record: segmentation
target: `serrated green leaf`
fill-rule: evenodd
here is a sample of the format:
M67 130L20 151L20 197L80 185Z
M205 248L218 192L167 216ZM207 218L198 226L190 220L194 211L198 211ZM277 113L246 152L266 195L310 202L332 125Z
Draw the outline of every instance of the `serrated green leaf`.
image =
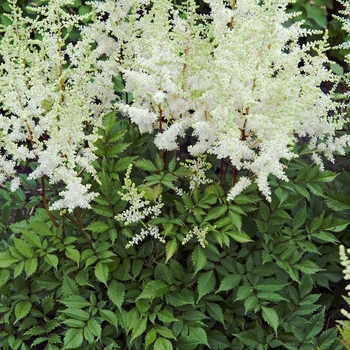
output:
M17 263L14 268L13 274L14 278L16 278L21 275L21 274L24 269L24 261L21 261Z
M158 337L154 344L154 350L172 350L173 348L172 343L167 339L160 337Z
M194 275L196 275L205 265L207 261L207 259L204 248L203 248L198 244L193 251L191 255L191 260L194 266Z
M132 326L132 335L131 342L136 338L141 335L145 332L147 326L147 322L148 318L146 317L142 317L142 318L135 321Z
M106 231L110 228L108 224L104 222L98 221L97 221L88 225L85 229L90 231L92 232L101 233Z
M49 226L43 221L39 219L32 219L34 220L30 220L29 225L39 236L52 236L53 234Z
M166 263L170 260L177 250L179 244L176 238L173 238L173 239L167 242L166 247L166 259L165 263Z
M261 216L264 221L268 221L270 216L270 209L269 207L266 203L262 202L260 204L259 212Z
M40 334L46 333L46 331L44 327L40 326L36 326L32 327L24 333L27 335L32 336L42 335ZM23 325L23 322L22 323Z
M31 347L35 347L35 346L47 341L47 337L46 336L44 337L36 337L34 341L31 343ZM46 350L46 346L45 349Z
M138 296L136 300L143 298L152 300L157 297L161 297L166 293L168 289L168 285L162 281L158 280L153 280L155 281L150 281L144 288L140 295Z
M83 329L79 328L69 328L65 333L64 340L63 349L73 349L78 348L82 345L83 341Z
M217 219L226 213L228 209L226 205L220 205L222 206L217 206L209 210L208 214L205 217L203 221L209 221L215 219Z
M63 312L66 316L82 321L88 321L90 318L90 314L86 311L80 309L74 308L70 308L63 311Z
M220 288L215 292L218 293L222 291L228 291L238 286L238 285L241 280L241 276L238 274L229 274L224 277L220 284Z
M257 307L259 303L259 299L254 295L251 295L244 299L244 303L245 313L247 314L248 311L253 310Z
M256 296L260 299L274 302L283 301L288 301L288 299L286 299L279 294L274 292L258 292Z
M277 330L279 323L279 319L278 315L275 310L272 310L274 309L262 305L261 307L262 311L262 316L265 321L273 328L276 334L277 334Z
M300 280L300 284L298 286L299 294L300 298L303 298L309 294L312 290L314 286L312 278L307 274L304 274Z
M349 210L350 208L350 197L341 192L338 192L332 191L326 193L325 201L328 207L333 210L336 211Z
M15 316L16 318L15 323L16 323L21 319L22 319L26 316L27 316L30 310L32 305L30 301L28 300L24 300L26 301L20 301L16 304L15 309Z
M112 158L117 157L117 155L125 150L129 145L128 143L119 143L105 149L105 156L108 158Z
M54 267L57 270L58 263L59 261L57 256L56 255L47 253L44 257L44 261L50 266Z
M4 285L9 280L10 276L10 271L6 269L1 269L0 272L0 287Z
M164 309L157 313L157 316L160 321L165 323L169 323L178 321L178 319L174 317L173 313L171 311Z
M215 286L215 277L214 272L215 271L211 270L201 274L201 275L198 279L198 298L197 302L205 295L209 294L214 288Z
M319 172L319 174L313 180L313 181L318 182L325 183L333 181L333 180L339 175L328 170L324 170L326 171Z
M63 322L65 325L71 328L84 328L86 324L84 321L79 320L70 318L71 319L65 319Z
M124 157L120 159L119 158L115 165L113 169L114 172L120 172L126 170L129 166L136 158L137 157Z
M342 66L335 62L331 62L333 63L330 63L330 67L333 72L338 75L343 76L344 74L344 68ZM323 15L322 16L323 18Z
M24 239L30 244L38 248L41 248L42 246L42 244L40 238L35 232L31 231L23 230L21 233Z
M320 240L331 243L339 243L338 239L331 233L326 231L320 231L320 232L312 234L311 236Z
M25 265L25 270L27 277L28 277L34 274L37 269L38 265L38 259L35 257L34 257L26 260Z
M97 318L92 318L87 322L87 326L92 334L97 338L100 338L102 333L102 329L100 323L95 319Z
M68 308L76 308L80 309L82 308L91 306L91 303L88 301L83 297L79 295L72 295L70 296L69 296L63 300L60 300L60 302L66 306Z
M200 321L208 318L206 314L200 311L196 310L191 310L193 311L186 311L182 313L181 318L184 320L198 323Z
M310 274L314 274L317 272L322 271L322 270L318 265L313 262L308 260L305 260L293 266L303 273Z
M34 257L34 252L31 245L25 241L21 239L14 238L13 241L16 248L20 254L27 258L31 258Z
M41 305L43 309L45 315L50 312L53 308L54 303L53 298L53 294L47 294L42 300Z
M108 266L99 261L96 265L94 271L95 275L98 280L106 285L107 285L108 271L109 273Z
M339 232L343 231L348 225L350 223L346 220L343 220L340 219L332 221L332 223L325 228L325 230L335 232Z
M145 337L145 346L146 350L151 344L153 344L157 337L157 332L155 328L151 328L147 333Z
M289 284L288 283L284 283L275 279L268 278L261 281L253 287L255 289L262 292L275 292L279 291Z
M251 286L245 285L243 285L238 288L237 293L236 300L244 300L250 296L253 292L253 288Z
M193 299L192 301L189 300L183 295L178 291L173 291L175 292L166 293L165 295L165 299L167 303L168 304L175 307L178 307L190 304L192 304L194 303Z
M2 252L1 254L0 252L0 268L5 268L9 267L13 264L20 261L20 259L14 258L10 253L6 252Z
M195 339L194 339L189 336L180 335L177 339L176 345L177 349L186 350L192 350L196 349L200 342Z
M67 246L65 252L66 256L73 261L79 265L80 259L80 253L77 249L72 246Z
M174 172L176 167L177 161L176 162L176 157L173 157L170 161L168 165L168 168L169 172Z
M79 294L79 289L75 281L68 277L69 276L64 275L63 277L62 292L64 296L68 296L72 295Z
M253 241L245 232L241 231L242 232L236 231L227 231L229 232L224 232L236 241L240 243L242 243L253 242Z
M113 304L117 306L119 310L120 310L124 300L125 294L125 288L124 284L119 282L113 279L108 287L107 294L109 298L113 303Z
M330 349L332 344L337 341L337 338L338 332L336 328L330 328L323 332L318 339L318 346L320 350L326 350Z
M292 267L289 263L285 261L277 260L276 262L278 266L288 273L288 274L291 278L292 279L297 282L299 281L299 277L298 270L294 267Z
M295 215L293 221L293 231L295 231L298 229L305 223L307 214L306 210L306 206L303 206Z
M147 159L141 159L143 160L139 160L134 163L136 167L140 168L141 169L152 173L157 171L158 169L156 165L154 163Z
M209 346L208 342L207 335L204 329L200 327L190 326L189 327L189 337L193 339L199 343L199 344L203 344L207 346Z
M221 350L227 348L232 348L230 343L227 338L224 334L217 330L209 330L207 331L208 341L210 349L217 350Z
M98 205L92 205L91 207L92 209L95 213L104 217L108 217L110 218L114 217L114 213L112 208L110 206Z
M142 260L140 259L134 259L132 263L132 274L135 279L138 276L142 270L144 264Z
M223 312L223 311L219 304L210 302L206 302L207 310L210 317L215 320L220 322L225 327Z
M234 334L244 345L245 345L249 347L249 349L255 349L258 344L255 329L251 329L251 330L240 332L242 333Z
M103 309L99 309L99 313L102 318L106 321L112 325L116 328L118 327L118 319L115 313L109 310Z
M157 333L163 337L169 339L176 339L176 337L174 335L173 331L168 328L164 326L157 326Z
M186 210L190 210L192 209L194 205L191 198L187 193L183 192L182 195L183 202L185 206L188 209Z

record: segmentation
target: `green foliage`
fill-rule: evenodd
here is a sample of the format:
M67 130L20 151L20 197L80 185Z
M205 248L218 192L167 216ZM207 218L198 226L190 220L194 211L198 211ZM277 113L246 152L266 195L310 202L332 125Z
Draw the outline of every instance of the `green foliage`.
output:
M332 309L332 296L322 297L325 290L332 290L341 277L336 257L339 234L348 225L345 220L332 216L327 205L334 209L328 198L337 198L326 186L336 176L329 171L321 172L302 160L292 161L288 166L289 183L270 178L274 193L270 203L256 195L255 186L249 187L231 203L226 200L223 189L218 185L198 186L193 190L175 196L174 189L181 183L188 187L190 173L171 157L161 158L154 152L154 159L145 157L145 147L131 150L131 143L136 144L144 139L127 123L112 113L105 117L96 146L100 159L95 165L97 177L93 187L100 191L90 210L71 213L53 213L54 221L44 209L37 208L31 217L23 213L15 215L18 202L11 197L22 198L21 206L27 202L21 191L11 194L7 191L1 192L3 201L7 201L13 224L2 226L2 234L8 237L2 241L0 255L0 309L2 313L0 347L4 349L26 349L39 347L43 349L116 349L124 347L131 349L268 349L272 348L289 349L309 348L338 349L337 329L324 327ZM126 250L126 243L142 228L139 223L126 225L113 219L127 207L120 193L125 171L132 162L135 166L130 178L153 203L161 194L166 204L159 215L150 221L162 228L161 235L167 240L165 245L150 237ZM193 226L207 229L205 249L192 237L185 246L181 243Z

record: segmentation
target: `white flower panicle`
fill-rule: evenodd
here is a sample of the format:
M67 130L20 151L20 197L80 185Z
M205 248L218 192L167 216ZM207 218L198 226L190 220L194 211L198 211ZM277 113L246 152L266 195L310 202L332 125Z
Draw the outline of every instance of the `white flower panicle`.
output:
M206 239L206 236L208 232L208 227L202 228L195 226L192 230L191 229L187 235L186 235L182 241L182 243L183 245L187 243L192 237L196 237L198 241L198 242L201 246L201 247L205 248L208 243Z
M206 171L210 169L212 165L208 162L206 162L206 155L201 155L194 159L186 159L185 162L181 163L181 165L185 167L189 170L190 170L192 174L190 176L190 188L191 190L200 185L207 184L211 183L213 181L206 176Z
M152 206L149 205L150 201L144 199L144 193L142 190L140 193L136 186L132 181L130 177L132 168L132 165L130 165L127 170L124 180L124 184L121 188L126 192L118 192L122 200L129 202L129 208L124 210L123 212L115 216L115 220L124 222L125 225L141 222L147 217L149 219L157 217L161 214L161 208L163 207L162 198L160 195L157 199L157 203Z
M332 152L341 151L350 141L350 136L344 136L341 142L336 142L335 132L342 127L343 119L336 114L337 104L319 88L323 81L336 82L337 77L324 66L329 63L325 53L328 49L326 32L323 39L300 46L299 38L316 33L302 28L299 23L286 26L286 22L295 15L285 13L289 0L237 0L231 9L232 3L221 0L207 0L212 10L207 17L196 14L195 0L188 1L185 18L181 18L169 0L157 0L148 4L147 11L142 11L145 2L133 1L128 13L122 12L126 23L118 17L119 26L109 26L110 33L120 42L129 38L121 47L122 57L118 54L113 57L123 73L127 91L133 92L133 104L128 116L139 126L141 132L155 133L154 142L159 149L173 150L178 147L177 139L191 130L196 143L187 150L194 156L205 153L213 154L220 158L229 158L234 167L251 171L262 193L269 199L271 191L268 185L268 174L273 174L280 179L285 179L281 158L290 159L297 156L291 150L296 141L296 136L310 138L310 150L316 154L313 159L320 165L319 153L332 160ZM112 0L107 0L103 10L115 17L117 7ZM141 17L136 14L144 12Z
M344 267L343 272L345 281L346 280L350 280L350 260L348 254L350 254L350 249L345 249L344 245L340 245L339 248L340 264ZM341 313L345 316L350 320L350 312L344 309L341 309ZM346 286L345 290L350 290L350 284ZM348 292L348 296L350 297L350 292Z
M234 186L229 192L227 198L228 200L232 200L238 195L242 193L252 182L249 178L242 176Z
M112 74L108 60L100 60L99 55L112 53L104 48L107 44L110 48L110 37L101 37L96 32L97 50L91 50L94 39L83 32L80 41L75 45L66 43L62 33L66 28L78 27L83 16L70 14L63 8L72 1L54 0L43 6L33 8L37 13L37 19L23 18L21 11L12 1L13 14L9 16L13 24L3 28L4 34L0 47L0 56L2 60L0 67L0 103L3 111L0 115L0 146L7 152L0 155L0 182L12 177L11 190L17 190L19 182L15 168L21 161L36 162L38 166L28 176L32 179L46 176L51 184L61 184L61 198L52 204L51 209L62 209L67 208L71 211L78 206L84 208L89 207L89 202L98 194L90 192L90 185L82 183L80 175L83 170L94 176L95 172L92 163L96 158L94 144L98 137L96 132L101 123L101 117L111 110L111 103L116 97L113 89ZM37 33L40 39L33 38L32 33Z
M342 245L340 245L339 248L339 252L341 264L344 268L343 272L345 281L346 280L350 280L350 261L348 255L349 253L350 255L350 249L344 249L346 248Z
M345 147L350 144L350 135L336 137L336 131L342 128L344 119L335 112L339 105L320 89L321 82L337 82L338 77L325 67L330 63L325 54L328 48L326 31L322 40L300 45L300 38L317 32L301 28L300 23L285 25L293 15L285 12L290 0L238 0L234 2L221 0L205 0L211 8L210 15L197 15L195 0L188 0L182 16L169 0L109 0L93 3L92 23L87 26L79 27L83 17L64 10L69 0L54 0L34 9L38 15L36 19L24 18L12 0L11 25L2 28L4 35L0 47L0 105L0 148L7 151L0 154L0 181L12 180L11 187L14 191L19 185L16 168L22 161L36 162L37 167L29 176L33 179L45 176L51 184L62 184L61 198L52 204L52 208L73 210L76 206L87 207L95 195L81 179L82 170L94 176L93 162L96 158L94 144L98 137L97 130L104 115L117 108L124 112L139 128L141 133L153 133L155 145L162 150L178 149L178 138L192 133L194 144L187 149L196 160L188 163L195 174L191 180L191 188L208 182L201 154L212 154L220 158L228 158L236 169L250 171L261 192L269 199L271 194L267 178L271 173L280 179L286 180L281 160L296 157L291 148L299 137L307 137L314 161L322 167L322 155L333 161L333 152L343 152ZM140 215L158 215L161 203L151 206L135 194L135 198L125 199L134 204L120 217L127 223L140 220ZM117 101L112 78L119 75L125 83L125 93L132 92L133 99L131 107ZM62 32L73 27L78 27L82 35L75 45L66 43ZM230 191L229 198L233 199L248 182L245 178ZM349 19L343 19L343 27L350 33ZM349 1L341 0L345 7L344 14L350 11ZM33 33L37 33L39 39L33 38Z
M142 228L141 229L140 233L132 238L125 247L127 249L132 246L137 244L143 240L148 236L150 236L158 240L163 243L166 243L164 239L159 233L159 228L156 226L152 225L148 225L147 224L146 229Z

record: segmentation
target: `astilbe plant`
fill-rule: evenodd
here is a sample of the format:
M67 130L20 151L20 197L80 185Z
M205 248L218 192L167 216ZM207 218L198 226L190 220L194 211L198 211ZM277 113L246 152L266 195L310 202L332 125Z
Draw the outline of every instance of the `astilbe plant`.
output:
M62 7L70 3L64 0L58 0L32 10L38 13L38 19L23 18L21 10L12 3L11 25L3 28L4 35L1 41L0 54L2 60L0 77L1 101L2 112L0 117L1 143L1 182L11 178L11 189L15 190L19 187L21 180L17 170L22 162L35 161L38 166L27 175L29 179L42 179L41 193L46 205L44 177L52 184L60 183L59 195L63 197L51 204L51 209L61 209L66 208L70 211L76 207L86 208L97 193L89 192L90 184L82 183L81 172L96 174L91 162L97 157L94 153L94 143L97 139L96 128L101 125L101 117L111 109L111 102L116 98L110 77L99 58L103 52L99 50L91 50L96 40L82 34L81 39L76 45L67 43L67 31L70 27L77 26L83 17L67 13Z
M236 2L208 1L209 15L198 15L195 1L188 1L186 6L175 7L167 0L129 0L93 2L91 13L81 16L69 10L69 1L55 0L34 9L36 19L24 17L12 1L11 25L3 28L1 45L0 106L1 187L0 304L0 348L5 350L28 349L179 349L307 349L337 350L341 344L336 341L337 329L325 325L325 315L332 307L332 296L327 294L341 278L335 248L338 233L348 225L347 220L335 220L322 199L335 174L320 168L322 155L331 160L334 152L343 152L350 136L336 137L344 122L336 102L320 88L323 81L336 85L339 79L327 68L327 34L322 40L304 45L300 43L305 36L319 33L302 29L298 23L287 26L287 20L294 18L285 12L288 0L241 0ZM73 26L81 31L79 42L69 42Z
M320 153L331 159L334 151L342 152L350 138L335 138L335 131L343 126L342 116L335 114L337 105L332 101L330 94L324 94L320 88L322 81L335 82L337 78L325 66L328 62L326 54L328 47L326 33L323 40L300 46L300 38L317 33L300 28L300 23L283 26L294 15L287 15L285 11L288 1L239 1L228 4L221 1L208 1L211 11L207 17L196 13L195 1L190 1L182 18L169 1L160 0L152 2L118 2L116 6L111 0L99 5L101 13L109 14L101 29L115 37L118 49L112 56L122 73L126 91L133 93L133 104L118 106L137 125L141 133L154 132L154 142L160 150L177 150L178 140L190 130L193 143L188 149L191 155L212 154L219 158L228 158L234 168L248 170L258 185L261 192L269 199L271 194L268 184L268 175L272 174L286 181L281 160L297 157L292 148L299 137L308 138L310 150L316 163L321 166ZM228 195L232 200L237 189ZM116 20L123 25L115 25Z

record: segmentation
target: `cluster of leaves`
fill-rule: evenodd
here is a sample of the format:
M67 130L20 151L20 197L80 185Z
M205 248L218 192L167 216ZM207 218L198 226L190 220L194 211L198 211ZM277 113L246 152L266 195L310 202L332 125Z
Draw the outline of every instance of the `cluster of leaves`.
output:
M336 189L329 193L327 185L336 175L329 171L322 172L299 159L288 164L289 183L270 178L274 193L271 203L266 202L252 185L232 202L227 202L222 187L217 184L199 186L181 196L175 196L174 189L181 183L183 188L189 185L188 172L170 153L160 158L145 136L141 136L130 123L111 114L106 117L97 143L99 160L95 165L98 179L94 184L101 194L94 202L91 210L75 210L72 214L52 212L54 219L21 189L12 194L5 190L0 191L3 208L1 221L0 272L0 348L5 349L144 349L272 349L340 349L336 328L328 328L324 321L333 311L333 293L336 283L342 278L337 256L337 242L348 221L331 216L322 197L328 192L326 202L334 209L339 195ZM161 228L161 233L167 240L166 246L152 238L145 239L141 244L125 249L128 240L140 231L140 225L125 226L113 218L125 209L126 204L119 193L125 172L131 162L135 165L132 179L151 201L155 201L161 192L165 205L160 216L151 222ZM202 248L193 237L185 246L180 243L193 225L208 229L206 248Z

